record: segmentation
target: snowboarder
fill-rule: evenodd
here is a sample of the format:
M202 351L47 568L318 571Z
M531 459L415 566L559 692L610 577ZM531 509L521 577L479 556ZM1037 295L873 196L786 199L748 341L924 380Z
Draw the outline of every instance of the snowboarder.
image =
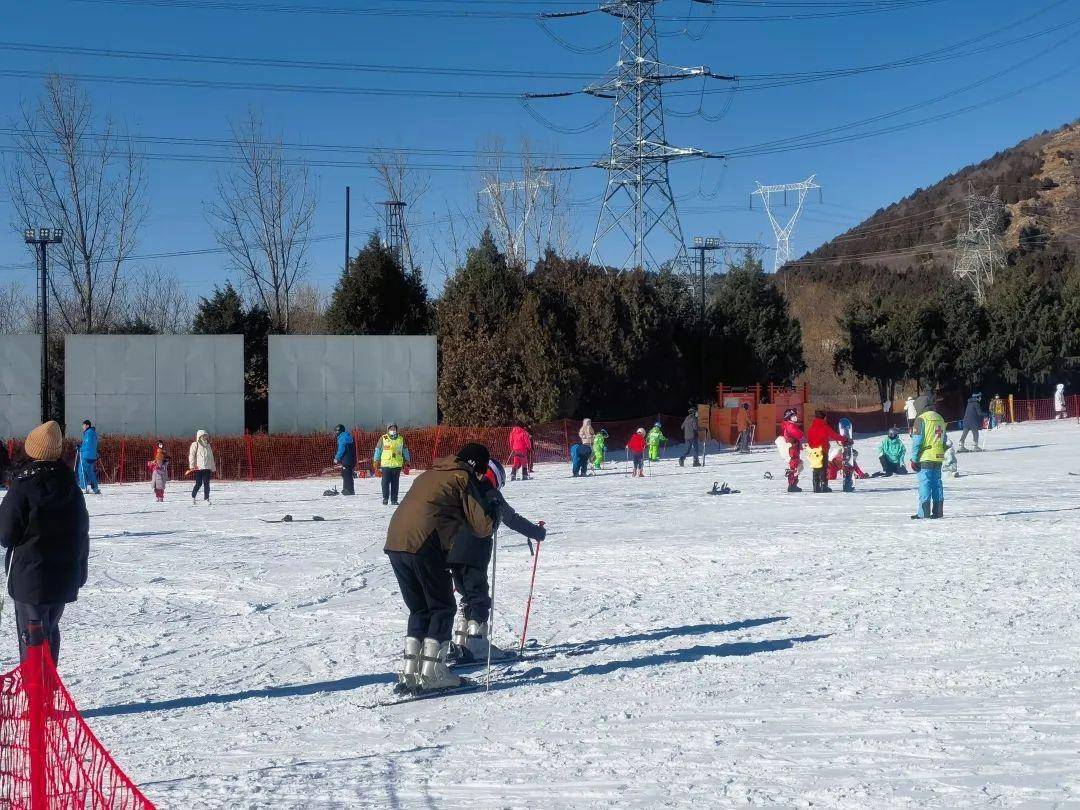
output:
M809 448L820 450L823 461L822 467L812 469L813 491L825 493L833 491L828 485L828 473L826 466L830 460L830 441L836 441L842 444L846 441L844 436L831 428L825 420L825 411L817 410L806 435L806 442Z
M934 409L933 395L925 394L917 405L918 415L914 425L911 458L911 469L918 474L919 506L915 519L938 518L943 517L943 500L942 467L946 457L946 422Z
M632 435L627 445L627 451L631 456L633 464L632 473L633 477L644 477L644 456L646 449L646 432L644 428L638 428L636 432Z
M843 417L839 422L839 432L842 437L841 466L843 477L843 492L854 492L853 479L857 470L856 453L853 446L853 426L851 420ZM865 474L858 470L859 477L864 478Z
M595 470L601 470L606 457L606 446L609 435L606 429L601 429L594 437L592 448L592 463Z
M749 403L743 402L737 411L736 416L736 421L738 433L736 448L738 453L746 454L750 452L750 445L752 444L753 422L751 416Z
M382 505L398 505L400 477L403 469L411 460L410 453L395 423L390 423L385 434L381 437L376 445L373 457L373 465L381 476Z
M687 455L693 454L693 467L702 466L699 460L700 446L700 424L696 407L691 407L681 426L684 436L685 448L679 460L680 466L684 466Z
M453 457L440 459L416 479L390 521L384 551L388 556L409 614L403 669L399 676L399 687L406 689L436 690L458 687L462 681L448 669L447 661L456 608L448 558L457 537L465 529L478 538L491 537L495 525L478 484L489 468L490 452L481 444L467 444Z
M968 452L965 444L968 434L972 434L974 451L979 452L983 451L979 446L979 432L986 415L981 405L982 394L976 392L971 395L968 401L963 420L963 427L958 452Z
M52 420L34 429L27 437L24 449L31 462L17 472L0 506L0 543L7 551L8 591L15 604L15 613L21 659L25 659L32 623L48 643L54 664L58 659L60 648L60 623L66 604L76 601L79 589L86 583L89 545L89 518L84 498L71 469L60 461L63 437L59 424Z
M98 457L98 447L99 441L97 431L89 420L84 420L82 424L82 438L79 450L81 477L84 494L88 494L92 491L96 495L101 495L96 468Z
M1000 395L995 394L990 403L989 409L990 415L990 429L993 429L1005 423L1005 404Z
M570 449L570 454L572 465L572 473L573 477L586 477L588 473L589 460L592 450L583 443L576 443Z
M453 640L458 660L469 663L486 659L490 645L493 659L506 658L506 653L490 644L488 620L491 608L487 571L491 560L493 541L492 536L482 537L474 535L468 527L462 527L455 539L448 558L455 588L461 596L460 607L454 625ZM546 538L546 529L523 518L507 503L501 492L505 482L505 470L499 460L491 459L486 473L477 486L496 529L500 524L528 538L540 542Z
M188 463L188 469L194 476L194 487L192 491L192 503L196 506L199 489L203 490L204 500L209 506L210 502L210 485L211 479L216 469L216 463L213 450L208 433L204 430L197 430L195 441L189 446Z
M913 428L914 422L917 417L917 411L914 397L909 396L906 400L904 407L907 420L909 436L913 433Z
M595 436L595 432L590 418L585 418L581 427L578 433L582 446L583 445L591 450Z
M169 478L169 469L170 459L165 450L164 443L159 441L155 449L154 457L146 464L151 476L151 483L157 502L163 502L167 482Z
M907 474L907 470L905 465L906 447L900 438L898 428L889 428L887 435L878 446L879 460L882 468L881 472L875 472L874 477L882 476L889 477L898 474Z
M526 428L520 424L511 429L509 440L511 455L511 480L516 480L520 469L522 481L528 480L531 469L532 438Z
M787 444L788 464L786 474L789 494L803 492L798 485L799 476L802 469L801 452L802 446L805 436L798 424L798 411L794 408L789 408L784 412L780 438Z
M1057 384L1054 396L1054 405L1055 419L1059 420L1066 418L1066 406L1063 383ZM960 444L963 445L963 439Z
M336 449L335 455L333 460L336 465L340 465L342 473L342 481L341 496L351 496L355 495L354 486L354 473L357 460L356 446L353 437L342 424L338 424L335 429Z
M657 421L647 435L647 439L648 457L650 462L655 462L659 461L661 454L661 443L667 441L662 430L662 424Z

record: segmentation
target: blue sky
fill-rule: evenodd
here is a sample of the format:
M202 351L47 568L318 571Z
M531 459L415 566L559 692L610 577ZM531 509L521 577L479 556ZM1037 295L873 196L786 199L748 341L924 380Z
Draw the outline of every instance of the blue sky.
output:
M41 92L36 72L424 91L525 91L577 89L582 80L524 75L471 77L182 63L24 50L26 44L362 64L602 75L616 59L616 50L582 54L563 48L540 28L527 12L591 8L591 3L410 0L275 0L281 11L254 10L250 0L43 0L7 5L0 49L0 96L5 128L12 126L18 103ZM870 127L902 123L956 110L1034 84L1012 98L930 124L851 142L682 165L671 171L686 236L722 234L730 239L772 238L762 210L748 210L753 183L794 182L815 172L823 188L823 204L813 196L793 241L796 256L851 226L876 209L1039 131L1079 118L1074 40L1049 52L1050 46L1080 34L1080 24L974 56L793 86L740 90L723 119L668 118L668 142L722 152L861 120L902 108L1005 71L980 87ZM291 143L471 150L495 137L514 147L524 136L541 152L602 157L610 136L610 116L584 134L559 134L541 125L513 98L420 97L157 86L85 81L96 105L136 135L218 139L228 137L229 123L254 108ZM661 22L663 61L737 75L791 73L877 64L931 51L998 28L1005 30L979 46L1034 33L1080 17L1080 0L1018 4L1004 0L931 0L880 13L852 14L860 0L767 0L754 6L735 0L715 8L716 18L697 40L674 32L685 23ZM204 213L220 164L149 158L150 217L140 237L140 253L167 253L215 247ZM379 225L366 201L382 199L364 151L328 156L358 164L349 168L313 166L321 195L313 235L343 234L343 187L353 186L353 244ZM446 169L475 159L441 154L419 160L436 164L429 193L414 220L441 220L449 206L472 207L478 185L475 171ZM196 296L229 277L230 270L221 254L156 259L146 263L176 273ZM600 46L618 36L618 21L604 13L547 23L550 29L580 46ZM534 103L544 114L566 127L575 128L604 114L604 101L579 97ZM309 278L329 291L341 268L342 239L313 243ZM19 232L0 240L0 282L31 277ZM572 178L573 199L592 201L603 191L603 172L588 169ZM578 248L587 252L597 213L596 203L578 206ZM220 149L183 145L146 145L146 152L216 156ZM661 16L687 17L689 0L671 0L658 7ZM422 248L441 235L437 223L413 234ZM726 97L722 93L705 100L706 113L720 112ZM0 194L0 223L12 219L6 193ZM693 109L696 98L670 98L672 108ZM776 19L814 11L836 13L813 19ZM428 260L428 280L438 288L441 275ZM1022 25L1013 23L1044 8L1048 10ZM319 161L326 153L300 152ZM697 82L672 89L699 89Z

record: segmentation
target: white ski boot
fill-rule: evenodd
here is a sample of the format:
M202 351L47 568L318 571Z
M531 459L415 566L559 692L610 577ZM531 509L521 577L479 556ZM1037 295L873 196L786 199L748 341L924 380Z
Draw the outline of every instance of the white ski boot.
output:
M466 648L474 661L483 662L487 661L489 646L491 651L491 661L505 660L511 657L509 653L489 643L489 626L487 622L481 623L470 621L468 627L468 636Z
M403 692L413 691L419 687L420 659L423 642L420 638L408 637L405 640L403 659L403 670L399 673L396 691Z
M448 667L446 661L449 650L449 641L443 642L430 638L425 638L423 642L419 680L419 687L422 692L434 691L459 687L462 683L461 679L452 673Z

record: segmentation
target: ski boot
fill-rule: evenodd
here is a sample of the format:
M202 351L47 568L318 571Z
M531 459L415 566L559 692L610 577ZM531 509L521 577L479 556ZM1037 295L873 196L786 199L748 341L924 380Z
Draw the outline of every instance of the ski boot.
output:
M914 515L910 518L914 520L923 519L929 519L932 515L932 503L929 501L920 503L919 511Z
M847 493L851 493L855 492L855 488L852 482L846 480L843 485L843 492Z
M939 519L943 518L943 501L933 501L930 517L933 519Z
M455 621L448 660L450 664L465 664L472 663L471 657L467 647L469 622L465 615L463 610L459 608Z
M398 674L398 681L394 689L395 693L404 694L415 692L419 688L420 659L421 649L423 643L421 639L413 637L406 637L403 656L404 662L402 671Z
M979 453L984 452L983 448L977 445L973 445L973 451Z
M430 638L424 638L422 647L418 687L420 691L425 692L456 688L462 685L462 680L451 672L446 663L450 642L443 642Z
M683 457L679 459L679 466L681 467L685 467L685 457Z
M467 649L474 661L486 661L490 650L492 661L505 660L511 657L509 653L490 643L489 636L489 626L487 622L481 623L474 621L469 621L468 629Z
M804 490L797 486L797 482L789 482L787 492L790 493L800 493Z
M700 462L695 458L692 465L694 467L698 467L702 466Z

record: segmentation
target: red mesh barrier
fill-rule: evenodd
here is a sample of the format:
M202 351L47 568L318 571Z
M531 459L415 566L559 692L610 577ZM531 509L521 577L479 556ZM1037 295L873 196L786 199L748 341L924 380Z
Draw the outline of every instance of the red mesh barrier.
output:
M153 805L118 767L79 714L74 702L61 681L45 645L29 648L27 660L15 669L0 677L0 806L8 810L153 810Z
M1028 400L1014 399L1013 404L1013 413L1016 422L1043 420L1050 420L1058 417L1054 409L1054 400L1050 399ZM1066 418L1080 418L1080 395L1067 395L1065 398ZM1006 418L1010 417L1007 404L1006 409Z

